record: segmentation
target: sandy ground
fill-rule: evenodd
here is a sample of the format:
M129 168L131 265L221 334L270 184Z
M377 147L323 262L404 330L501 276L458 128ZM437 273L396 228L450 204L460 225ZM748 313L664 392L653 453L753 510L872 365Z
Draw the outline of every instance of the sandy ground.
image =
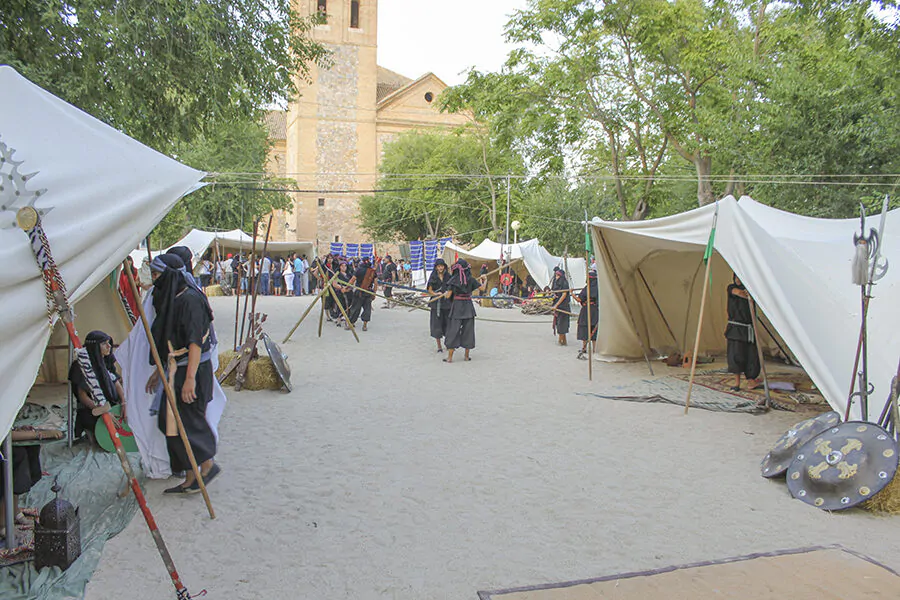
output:
M477 323L478 346L470 363L443 364L427 334L427 314L400 309L382 310L379 299L370 329L358 345L350 334L326 323L322 339L316 337L317 319L310 317L284 347L293 368L294 392L230 392L218 458L225 472L209 489L219 518L209 520L201 497L171 498L160 494L172 481L147 484L150 505L185 583L193 595L205 588L218 599L305 598L475 599L476 591L584 578L772 550L839 543L900 569L900 520L856 510L830 515L791 499L784 483L760 478L758 461L797 416L781 412L760 416L693 411L685 418L680 407L603 400L576 395L580 391L600 391L648 377L644 364L595 364L593 383L587 381L587 362L576 361L573 334L568 348L555 347L549 324ZM173 598L171 583L139 514L123 534L110 541L87 593L88 598ZM270 315L265 329L279 342L310 300L263 297L258 306ZM221 338L229 345L234 299L214 298ZM516 311L480 309L481 316L547 322L547 317L525 317Z

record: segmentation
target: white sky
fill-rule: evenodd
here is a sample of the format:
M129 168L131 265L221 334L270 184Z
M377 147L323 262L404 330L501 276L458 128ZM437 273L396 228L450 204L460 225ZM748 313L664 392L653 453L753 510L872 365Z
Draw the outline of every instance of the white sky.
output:
M503 30L511 13L526 6L527 0L378 0L378 64L413 79L431 71L449 85L457 85L465 80L459 73L473 66L482 71L497 71L505 60L510 48L503 43Z

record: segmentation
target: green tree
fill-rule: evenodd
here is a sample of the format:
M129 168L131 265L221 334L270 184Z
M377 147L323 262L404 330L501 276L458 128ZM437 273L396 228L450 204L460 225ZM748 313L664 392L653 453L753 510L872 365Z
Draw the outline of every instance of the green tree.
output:
M506 204L505 183L501 184L506 175L520 175L525 171L521 159L514 153L503 150L484 136L463 129L452 131L405 132L385 146L380 171L379 191L374 196L362 197L360 204L361 227L377 241L430 238L453 234L464 241L485 236L488 232L496 239L503 230Z
M270 143L266 127L260 123L235 121L221 124L210 131L196 137L190 142L181 143L176 149L176 158L189 166L224 173L216 178L215 182L188 195L180 201L156 228L151 236L152 248L164 247L172 244L193 228L212 230L228 230L240 228L250 232L252 221L277 209L287 209L292 202L287 194L276 190L294 186L295 182L266 176L253 183L242 183L246 176L230 176L223 172L256 173L265 167Z
M25 1L5 0L0 9L0 62L13 66L32 81L114 127L163 152L205 131L208 125L230 120L259 120L261 107L288 99L295 94L294 77L307 77L310 62L327 62L326 49L306 37L313 21L297 17L289 0L197 0L190 2L147 0L33 0Z

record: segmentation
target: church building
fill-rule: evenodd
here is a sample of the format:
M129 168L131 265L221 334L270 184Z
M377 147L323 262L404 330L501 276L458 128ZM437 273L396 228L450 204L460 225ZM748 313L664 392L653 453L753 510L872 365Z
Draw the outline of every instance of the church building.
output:
M313 28L310 36L331 51L332 66L328 69L312 66L310 82L299 82L299 96L286 110L268 113L267 122L274 144L269 161L269 170L274 174L296 180L298 192L292 192L293 206L288 211L275 211L271 240L306 240L316 242L320 253L326 253L331 242L365 243L370 241L359 228L359 199L375 188L384 144L404 131L458 126L468 122L464 115L440 113L436 98L448 86L431 72L412 80L377 64L377 0L297 0L298 9L305 15L324 13L324 23Z

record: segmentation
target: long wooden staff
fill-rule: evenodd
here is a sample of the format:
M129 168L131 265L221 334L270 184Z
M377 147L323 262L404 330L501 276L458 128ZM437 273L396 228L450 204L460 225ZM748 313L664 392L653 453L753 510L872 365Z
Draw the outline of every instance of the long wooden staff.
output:
M754 339L756 343L758 358L760 362L761 372L763 377L764 391L766 400L765 402L766 408L771 408L771 399L766 370L763 352L758 333L756 309L756 305L752 297L748 292L748 299L750 307Z
M358 343L361 343L354 326L350 321L349 317L332 286L330 282L327 289L332 296L345 320ZM341 284L343 285L347 285L351 287L356 287L349 284ZM339 274L339 271L335 274Z
M330 285L333 280L337 275L336 272L325 284L325 285L310 304L295 325L293 326L284 339L282 343L287 343L293 334L307 316L318 301L322 301L322 309L324 312L324 301L322 298L327 292Z
M253 329L255 324L256 314L255 308L258 295L258 286L261 276L256 278L253 288L253 292L251 305L250 326L251 332ZM262 253L261 264L263 264L266 258L267 248L273 215L270 214L266 230L266 234Z
M240 250L239 248L238 253L237 267L236 265L237 284L235 288L236 300L234 322L233 349L236 353L238 346L238 320L240 312L240 294L242 279L241 271L242 267L240 259Z
M258 220L253 220L253 234L250 258L249 263L248 284L249 288L245 295L243 312L241 318L240 337L238 346L243 345L244 333L249 299L255 287L255 265L256 259L255 255L258 226Z
M53 259L51 249L40 222L40 217L36 210L30 207L24 207L17 212L17 223L28 235L32 251L38 264L45 286L55 305L56 310L65 327L73 347L77 350L79 364L91 389L91 394L99 404L106 404L106 399L93 371L89 358L74 328L74 314L69 304L64 281ZM109 434L129 484L147 524L159 553L176 590L178 600L188 600L192 597L181 580L170 554L148 505L120 440L111 415L107 412L100 415Z
M587 305L586 310L588 337L587 342L589 351L588 355L589 375L589 381L592 381L592 359L594 351L592 322L591 317L591 301L590 278L590 256L588 248L586 246L585 253L586 277L586 291ZM587 219L587 214L585 211L585 230L586 240L588 239L589 231L589 227Z
M190 444L178 409L173 387L167 379L162 364L142 303L138 303L139 316L149 343L157 372L164 386L170 414L174 416L177 431L185 447L192 470L198 482L211 519L216 519L215 513L192 448ZM137 294L137 286L130 271L126 269L128 280L133 292Z
M689 385L686 399L684 415L688 413L695 374L697 361L697 357L702 329L704 312L710 278L711 266L713 257L711 251L707 259L703 285L700 309L698 319L698 325L693 354L692 353L691 369L689 379ZM718 210L716 206L710 237L712 238L717 224Z

